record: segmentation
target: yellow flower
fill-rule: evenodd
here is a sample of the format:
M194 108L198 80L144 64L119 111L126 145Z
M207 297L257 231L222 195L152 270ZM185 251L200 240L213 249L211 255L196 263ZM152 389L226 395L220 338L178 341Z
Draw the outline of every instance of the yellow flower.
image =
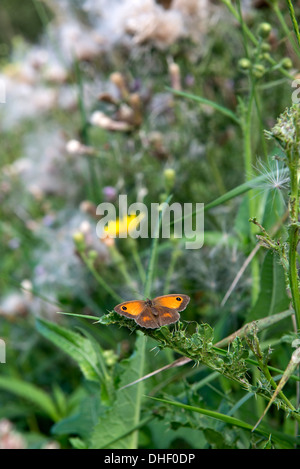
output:
M144 217L143 212L137 216L133 215L125 216L121 219L118 218L116 221L110 220L107 225L104 229L104 235L108 237L122 236L126 235L130 235L132 231L136 229L139 224Z

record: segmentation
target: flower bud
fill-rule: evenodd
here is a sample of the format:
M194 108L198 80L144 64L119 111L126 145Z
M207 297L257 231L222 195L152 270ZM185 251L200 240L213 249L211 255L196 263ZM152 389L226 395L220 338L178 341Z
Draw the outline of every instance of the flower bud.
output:
M283 68L287 70L291 69L293 67L293 63L291 59L288 57L286 57L282 59L280 63Z
M271 50L271 46L268 42L264 42L261 44L261 48L262 52L269 52Z
M266 39L270 34L272 28L270 24L266 22L264 22L260 24L258 28L258 34L261 38Z
M168 168L164 170L165 187L167 192L173 191L171 190L173 189L175 182L176 174L173 168Z
M265 71L265 67L264 66L260 64L255 64L253 68L253 76L256 78L260 78L264 75Z
M73 233L73 240L75 245L78 250L84 249L85 247L85 239L83 233L79 231L75 231L77 232Z
M241 58L238 63L239 68L244 71L249 70L251 67L251 63L249 59L245 58Z

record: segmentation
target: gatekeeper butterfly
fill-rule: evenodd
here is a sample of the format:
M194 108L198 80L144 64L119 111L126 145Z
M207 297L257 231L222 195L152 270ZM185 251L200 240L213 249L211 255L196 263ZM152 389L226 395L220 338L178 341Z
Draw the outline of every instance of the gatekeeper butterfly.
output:
M176 323L180 318L179 312L183 311L189 303L190 297L183 294L173 294L169 295L159 296L152 300L148 299L146 301L136 300L124 302L114 307L114 310L118 313L122 315L135 320L137 324L141 326L141 327L155 329L165 325Z

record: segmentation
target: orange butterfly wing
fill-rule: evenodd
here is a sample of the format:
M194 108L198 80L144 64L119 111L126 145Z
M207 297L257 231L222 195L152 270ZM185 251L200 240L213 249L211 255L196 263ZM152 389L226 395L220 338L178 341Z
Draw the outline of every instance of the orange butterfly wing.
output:
M157 297L149 303L150 302L136 300L124 302L116 306L113 310L122 315L135 320L137 324L143 327L154 329L159 327L177 322L180 318L178 311L183 311L186 307L190 300L189 296L182 294L174 294L170 295L166 295Z
M124 302L116 306L115 306L114 310L118 313L129 318L136 319L141 313L145 308L145 301L133 300L134 301L130 301Z
M172 310L181 311L183 311L186 307L190 300L190 298L188 295L180 294L170 294L172 295L167 295L156 297L153 301L153 305L156 306L160 306L168 308Z

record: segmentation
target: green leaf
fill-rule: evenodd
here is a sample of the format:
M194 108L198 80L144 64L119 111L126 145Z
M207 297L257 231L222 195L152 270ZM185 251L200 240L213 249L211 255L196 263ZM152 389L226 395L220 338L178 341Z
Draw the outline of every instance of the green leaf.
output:
M152 397L148 396L149 398L165 404L172 405L181 409L199 413L207 416L230 425L252 432L253 428L250 424L234 417L218 412L189 405L184 404L180 402L172 401L164 399ZM292 448L297 440L291 436L283 434L283 433L259 429L258 428L253 431L269 439L270 433L272 433L273 439L277 441L285 447Z
M250 234L249 211L249 196L244 196L239 206L236 217L234 223L234 228L236 232L240 238L243 242L243 244L247 244L249 241Z
M267 230L271 230L277 224L282 225L281 219L286 209L285 201L282 194L278 191L270 191L266 198L266 200L262 222L263 227ZM259 219L259 216L256 217Z
M10 392L19 397L31 402L36 406L54 421L59 421L60 416L50 396L44 391L40 389L36 386L23 380L17 378L13 378L8 376L0 376L0 388L6 391Z
M216 199L208 203L205 203L204 212L208 211L218 206L222 205L239 196L246 193L256 187L259 187L262 183L268 179L269 175L267 174L263 174L250 180L230 190ZM192 212L192 214L189 214L171 221L169 225L174 225L174 224L187 219L194 216L198 212L196 211ZM247 223L249 226L248 217L247 217ZM271 171L270 174L274 172Z
M99 422L94 428L91 438L91 449L98 449L105 448L114 449L133 449L137 447L137 433L135 430L139 427L140 421L140 405L142 396L143 382L139 382L136 386L122 389L126 385L136 380L142 376L144 365L144 357L145 337L139 333L136 343L136 350L129 359L121 361L123 370L121 377L120 386L116 393L116 398L113 404L100 418Z
M87 446L85 442L79 438L70 438L70 440L69 440L73 448L78 449L87 449Z
M226 440L226 432L223 432L217 431L213 429L207 428L208 429L204 429L204 434L207 441L211 446L214 449L231 449L233 445L229 445L227 441Z
M215 102L199 96L184 92L172 89L172 88L167 87L167 89L176 95L179 96L186 98L191 99L205 105L209 106L213 108L224 115L230 118L236 123L240 126L241 122L240 119L230 110L216 103Z
M101 375L97 365L97 355L90 341L79 334L56 324L42 319L36 319L36 328L42 335L52 342L70 356L79 366L83 374L87 380L96 381L101 381Z
M285 371L284 372L282 377L276 389L262 415L256 424L253 429L256 429L268 411L271 405L272 405L279 394L280 393L292 374L299 365L300 361L300 348L299 348L294 351L294 352Z
M237 426L237 427L241 428L252 431L252 425L249 424L241 420L231 416L214 411L184 404L179 402L167 400L166 399L156 398L148 396L150 398L165 404L173 405L174 406L186 410L199 413L218 420L228 424Z
M104 406L101 406L99 395L90 394L85 397L81 401L77 410L74 414L66 417L58 422L51 428L51 432L56 435L77 435L83 438L87 438L90 434L93 427L97 424L99 417L104 411Z
M247 316L246 321L248 322L262 318L288 309L290 301L287 295L286 290L284 271L277 256L270 251L268 251L264 260L261 271L261 281L260 292L256 303Z

